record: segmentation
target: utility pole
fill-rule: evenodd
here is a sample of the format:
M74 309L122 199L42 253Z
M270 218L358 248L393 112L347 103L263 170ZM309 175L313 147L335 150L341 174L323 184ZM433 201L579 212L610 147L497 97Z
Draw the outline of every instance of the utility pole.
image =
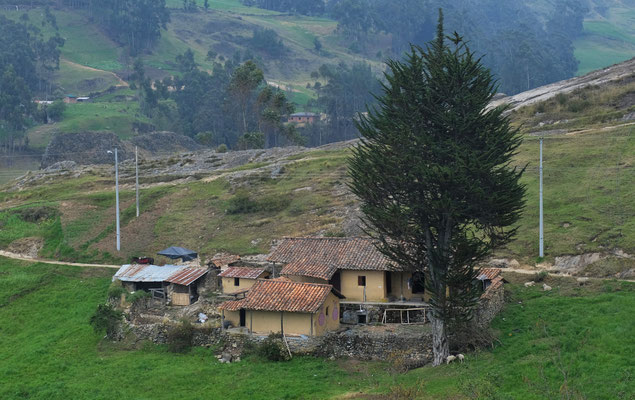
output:
M120 220L119 199L119 195L118 172L118 153L116 147L114 152L115 156L115 170L116 192L116 243L117 251L120 251Z
M543 211L543 137L540 137L540 151L539 174L539 257L542 258L544 257L544 234Z
M136 215L138 218L140 213L139 208L139 186L138 165L138 149L136 145L135 148L135 174L136 194Z

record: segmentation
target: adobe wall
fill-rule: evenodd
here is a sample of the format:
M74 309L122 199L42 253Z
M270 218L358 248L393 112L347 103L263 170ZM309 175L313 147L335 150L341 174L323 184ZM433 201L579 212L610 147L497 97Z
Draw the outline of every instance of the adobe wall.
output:
M472 321L476 326L480 328L489 326L491 322L497 314L501 312L504 306L504 287L500 285L500 287L490 292L486 298L482 298L479 303L474 312Z

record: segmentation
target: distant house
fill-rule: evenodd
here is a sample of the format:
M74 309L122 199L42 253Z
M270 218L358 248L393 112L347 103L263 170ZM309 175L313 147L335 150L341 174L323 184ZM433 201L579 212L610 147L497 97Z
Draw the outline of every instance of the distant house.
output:
M124 287L129 291L133 291L144 290L152 293L154 297L161 298L174 305L189 305L198 300L198 285L203 282L201 278L209 271L203 268L192 268L187 266L177 265L169 265L161 266L146 264L128 264L122 266L113 277L113 281L118 280L122 282Z
M314 113L308 112L298 112L300 113L295 113L290 115L288 119L288 122L295 123L311 123L315 122L315 120L319 118L319 115Z
M376 249L374 240L365 238L326 238L309 237L305 238L286 238L269 254L268 261L283 264L281 274L296 282L308 282L333 285L349 302L353 301L360 302L418 301L428 300L425 292L423 274L414 274L394 265L380 252Z
M224 253L219 253L212 258L210 265L223 271L230 267L238 264L241 259L239 255L236 255Z
M251 288L255 283L257 279L269 278L269 273L263 268L233 267L229 267L219 274L222 280L222 289L223 293L233 293Z
M77 97L76 100L76 102L80 103L81 102L88 102L90 99L90 97Z
M248 291L243 299L233 300L224 303L218 308L222 311L223 325L226 321L237 327L245 327L252 333L267 334L280 332L286 335L301 335L318 336L339 328L339 300L344 297L330 285L296 282L283 277L269 280L258 279Z
M65 96L63 101L66 103L72 104L77 103L77 96L72 94L69 94Z

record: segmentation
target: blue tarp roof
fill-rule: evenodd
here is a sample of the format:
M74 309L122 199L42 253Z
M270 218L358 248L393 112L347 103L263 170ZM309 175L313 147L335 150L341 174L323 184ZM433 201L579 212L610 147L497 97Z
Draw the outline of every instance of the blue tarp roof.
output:
M184 261L188 261L193 260L198 257L197 253L191 250L180 247L170 247L168 248L157 253L157 254L162 255L168 257L172 259L176 259L180 258Z

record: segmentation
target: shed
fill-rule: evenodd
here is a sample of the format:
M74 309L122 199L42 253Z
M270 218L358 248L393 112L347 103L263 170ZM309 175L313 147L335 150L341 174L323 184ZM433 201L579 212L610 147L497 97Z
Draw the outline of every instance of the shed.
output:
M279 332L290 335L304 335L317 336L339 328L339 301L344 298L332 285L309 283L294 282L286 278L266 279L258 279L248 292L243 299L228 301L222 304L219 308L222 313L222 318L235 326L246 327L250 333L265 334Z
M219 274L222 281L222 289L223 293L234 293L242 290L251 288L258 279L268 278L270 274L263 268L237 267L229 267Z
M198 299L197 281L207 273L207 269L186 267L188 266L170 265L161 266L144 264L128 264L122 266L113 277L113 280L120 280L128 291L144 290L153 293L153 296L165 299L169 301L174 305L188 305Z

